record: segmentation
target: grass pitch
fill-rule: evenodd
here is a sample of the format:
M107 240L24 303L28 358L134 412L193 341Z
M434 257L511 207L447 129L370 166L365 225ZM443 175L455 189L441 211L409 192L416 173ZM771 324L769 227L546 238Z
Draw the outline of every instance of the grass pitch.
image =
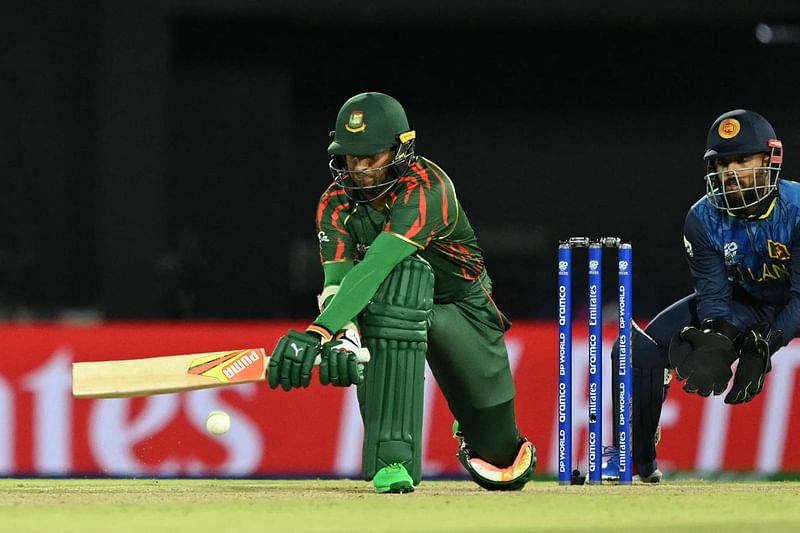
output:
M194 533L227 531L241 533L339 531L343 532L534 531L657 531L661 532L712 531L800 531L800 482L738 482L683 480L653 485L615 486L559 486L555 481L533 481L522 492L506 493L487 492L466 481L424 481L413 494L375 495L370 483L347 480L93 480L4 479L0 481L0 532L31 532Z

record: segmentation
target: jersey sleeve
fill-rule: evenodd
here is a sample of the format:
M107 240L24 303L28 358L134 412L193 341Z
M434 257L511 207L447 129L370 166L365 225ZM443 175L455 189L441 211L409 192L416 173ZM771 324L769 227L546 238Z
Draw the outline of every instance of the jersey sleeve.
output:
M353 267L343 278L339 290L321 314L315 319L313 324L321 326L331 332L336 332L346 323L358 315L367 305L383 282L401 261L415 252L417 248L391 234L383 233L374 240L363 260Z
M426 160L426 165L414 164L414 173L401 179L401 185L392 196L391 217L384 231L393 233L420 249L427 247L433 239L446 235L456 222L458 206L452 184L441 169L434 164Z
M694 211L690 210L685 220L684 229L684 241L689 268L694 281L694 286L697 298L699 320L722 318L731 321L731 308L732 286L728 280L723 256L716 251L706 229Z
M321 197L317 208L316 221L317 237L319 242L320 258L322 264L337 262L353 261L355 254L355 241L345 227L345 219L347 215L349 204L344 193L341 189L330 187Z
M774 327L782 331L784 345L794 338L800 336L800 235L800 227L796 227L795 230L791 248L791 276L789 292L789 300L787 304L776 317Z

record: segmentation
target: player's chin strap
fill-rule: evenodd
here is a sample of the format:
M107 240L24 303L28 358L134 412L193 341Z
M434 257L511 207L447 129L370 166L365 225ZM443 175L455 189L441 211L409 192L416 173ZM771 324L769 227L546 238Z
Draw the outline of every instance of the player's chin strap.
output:
M502 468L493 465L481 459L470 457L470 451L456 425L454 429L454 437L459 443L458 460L478 485L487 490L521 490L529 480L536 465L536 450L532 443L526 439L521 438L517 455L513 463L509 466Z

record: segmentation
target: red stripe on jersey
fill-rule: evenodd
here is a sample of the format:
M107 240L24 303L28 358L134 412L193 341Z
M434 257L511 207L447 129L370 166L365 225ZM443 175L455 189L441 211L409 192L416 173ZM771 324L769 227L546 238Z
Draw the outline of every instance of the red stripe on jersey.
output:
M442 197L442 217L443 223L446 227L448 224L448 203L447 190L444 181L443 177L438 173L434 167L431 167L431 169L441 185Z
M425 168L419 163L415 162L410 168L419 175L419 176L425 183L426 188L430 189L431 185L429 177Z
M335 197L345 194L343 190L336 188L333 184L323 195L319 203L317 214L317 227L320 231L322 227L322 219L326 211ZM350 233L342 226L338 223L341 216L341 212L349 207L349 202L346 201L334 209L330 221L332 226L340 233L347 235Z
M347 207L347 204L344 204L337 207L334 211L331 216L331 223L336 230L342 234L349 235L348 231L343 227L339 223L341 216L342 211Z
M341 238L337 238L337 245L334 259L335 261L339 261L344 259L345 244L343 240Z
M472 281L476 280L478 275L479 271L471 274L466 268L470 265L466 262L462 264L462 273L465 279ZM459 252L461 256L467 260L471 257L467 249L461 245L457 243L452 243L450 247Z
M426 223L427 214L426 197L423 189L419 188L419 215L409 230L404 236L409 239L413 239L424 227Z
M326 195L322 197L319 204L316 217L316 221L318 230L321 229L322 217L325 210L330 202L330 195Z
M323 214L325 210L333 199L335 197L344 194L344 191L336 187L332 184L323 194L318 206L317 217L316 215L317 226L320 228Z
M405 204L407 204L413 191L420 186L418 181L412 178L406 178L400 181L407 182L407 188L406 193L403 200Z
M459 244L455 243L448 243L448 244L437 242L432 245L435 246L461 266L462 277L467 280L472 281L478 278L483 268L483 264L482 260L476 260L474 265L469 264L470 259L474 259L474 256L465 248Z

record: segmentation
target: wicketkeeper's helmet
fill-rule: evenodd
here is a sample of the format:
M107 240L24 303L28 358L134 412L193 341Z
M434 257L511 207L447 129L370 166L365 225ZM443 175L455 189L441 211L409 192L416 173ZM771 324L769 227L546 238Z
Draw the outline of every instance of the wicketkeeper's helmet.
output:
M707 165L706 178L706 194L712 204L719 209L736 210L754 205L776 193L783 156L782 143L778 140L771 124L761 115L750 110L738 109L723 114L714 121L708 133L704 159ZM749 156L760 153L769 154L769 160L766 166L739 169L732 171L717 172L715 164L718 159L736 156ZM748 187L737 186L735 190L726 192L726 184L734 179L738 185L741 176L753 177L752 186Z
M400 103L391 96L376 92L366 92L354 96L346 101L338 113L335 130L330 133L332 141L328 148L331 158L329 166L334 180L352 200L359 202L366 202L378 198L387 192L407 170L414 158L415 131L411 130L404 110ZM367 187L358 186L352 175L360 171L348 171L344 155L368 156L377 154L392 147L396 149L392 161L387 165L377 169L369 169L362 172L372 172L388 167L388 177L383 183Z

